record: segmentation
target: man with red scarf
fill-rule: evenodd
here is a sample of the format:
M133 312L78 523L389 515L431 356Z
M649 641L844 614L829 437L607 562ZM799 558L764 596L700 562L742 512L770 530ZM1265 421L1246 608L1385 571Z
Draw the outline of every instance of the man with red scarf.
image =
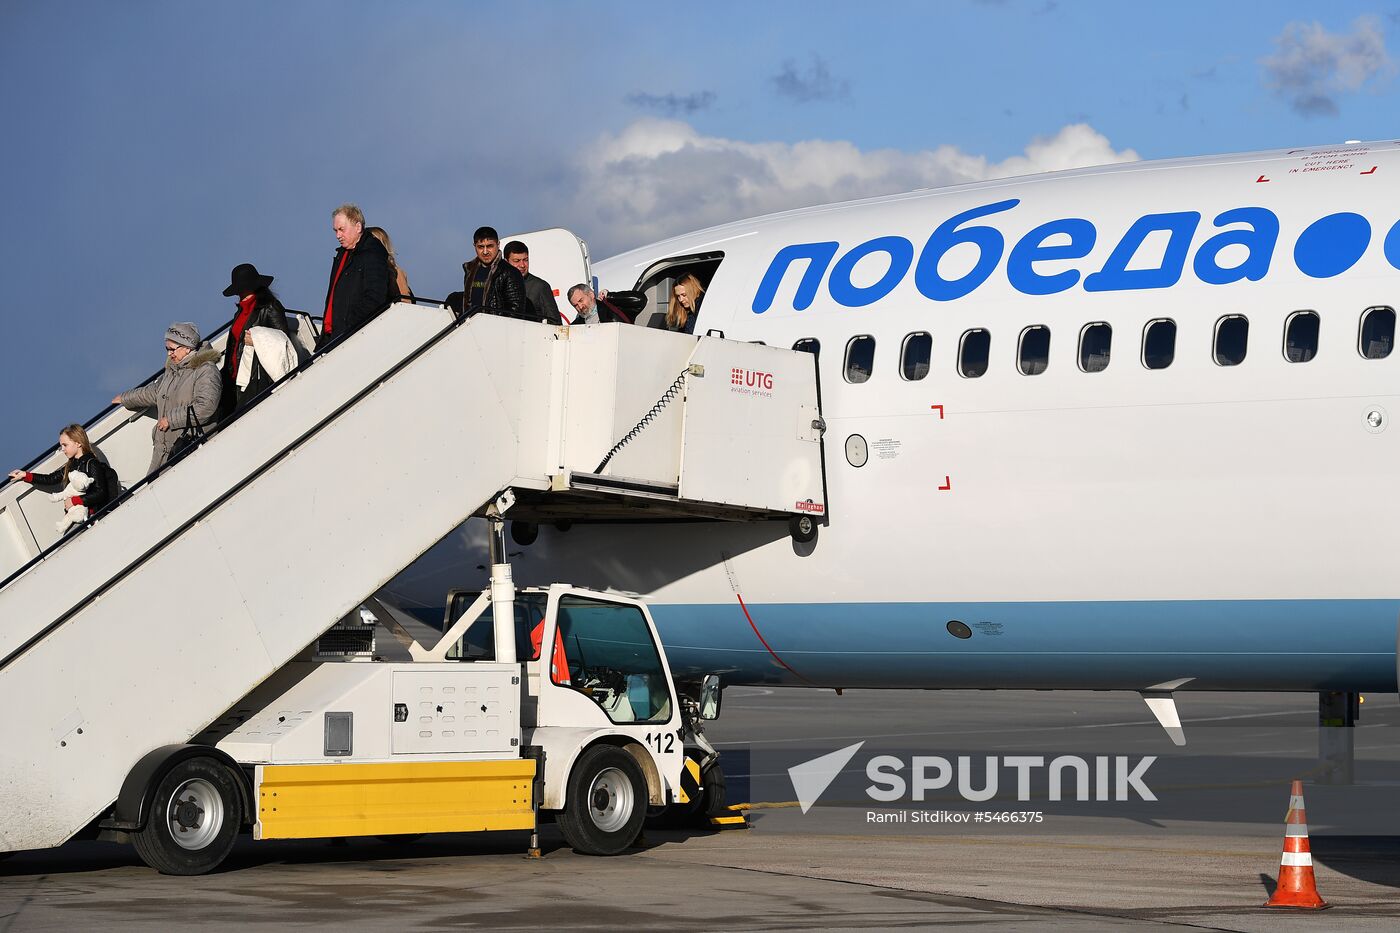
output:
M366 324L390 303L389 289L391 280L388 252L375 236L364 236L365 226L364 215L355 204L345 204L333 211L333 231L340 245L333 259L318 349L335 340L342 339Z

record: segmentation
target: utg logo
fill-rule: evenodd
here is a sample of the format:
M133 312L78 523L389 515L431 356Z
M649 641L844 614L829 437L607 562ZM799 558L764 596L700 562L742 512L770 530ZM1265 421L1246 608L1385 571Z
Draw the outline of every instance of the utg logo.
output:
M731 385L757 389L772 390L774 382L774 374L738 368L732 368L731 373Z

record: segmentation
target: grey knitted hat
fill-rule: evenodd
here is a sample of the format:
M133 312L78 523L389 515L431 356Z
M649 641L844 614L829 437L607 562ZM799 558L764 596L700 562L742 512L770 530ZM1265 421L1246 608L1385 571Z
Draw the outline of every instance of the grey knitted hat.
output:
M165 340L190 349L197 349L201 343L201 337L197 325L192 322L176 322L169 326L165 333Z

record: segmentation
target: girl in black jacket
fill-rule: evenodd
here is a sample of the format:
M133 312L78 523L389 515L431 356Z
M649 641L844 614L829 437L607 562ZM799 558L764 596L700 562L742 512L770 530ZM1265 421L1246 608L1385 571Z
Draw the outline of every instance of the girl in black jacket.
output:
M222 292L226 297L239 296L239 305L225 347L222 369L223 383L219 420L223 419L255 398L274 382L257 360L253 360L251 380L243 390L235 386L241 354L252 351L247 341L247 331L254 327L272 327L291 336L284 307L268 287L273 280L273 276L261 275L253 264L245 263L234 267L231 273L231 284Z
M62 469L51 473L38 474L17 470L9 472L10 480L27 482L41 488L48 487L49 491L57 492L67 485L69 473L75 471L82 472L92 480L83 495L71 497L62 503L64 510L76 504L88 507L90 517L95 515L119 496L120 490L118 478L114 470L96 457L84 428L76 424L71 424L62 429L59 436L59 448L69 458Z

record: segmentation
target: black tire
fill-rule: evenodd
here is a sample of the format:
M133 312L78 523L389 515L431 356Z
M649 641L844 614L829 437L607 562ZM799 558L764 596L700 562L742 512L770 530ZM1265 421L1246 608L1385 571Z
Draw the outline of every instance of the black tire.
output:
M702 786L701 793L683 804L677 803L649 811L647 826L660 829L688 829L708 827L710 818L728 814L726 782L720 761L716 759L701 775Z
M216 869L232 849L242 825L241 798L238 785L240 778L219 761L209 757L197 757L181 761L162 777L156 787L144 829L132 835L133 846L143 862L164 875L200 875Z
M705 826L710 819L719 816L728 815L727 792L726 779L720 762L717 758L702 774L703 789L702 794L702 804L699 811Z
M614 746L596 745L584 751L574 765L567 783L565 808L558 814L558 823L566 840L573 849L582 854L609 856L619 854L632 845L640 832L645 815L648 796L645 779L640 766L630 753Z

